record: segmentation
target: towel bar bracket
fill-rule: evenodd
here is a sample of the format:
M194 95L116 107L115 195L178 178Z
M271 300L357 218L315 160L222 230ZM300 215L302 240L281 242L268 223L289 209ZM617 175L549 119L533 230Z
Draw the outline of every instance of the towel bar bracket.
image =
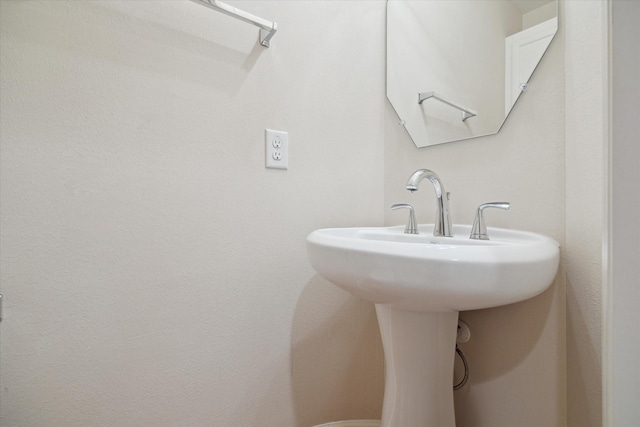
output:
M277 31L277 23L266 20L229 5L218 0L191 0L191 1L245 22L251 24L260 28L260 44L263 46L269 48L271 40Z
M270 42L273 37L277 31L277 23L273 22L273 26L271 30L267 30L262 28L260 28L260 44L265 47L270 47Z

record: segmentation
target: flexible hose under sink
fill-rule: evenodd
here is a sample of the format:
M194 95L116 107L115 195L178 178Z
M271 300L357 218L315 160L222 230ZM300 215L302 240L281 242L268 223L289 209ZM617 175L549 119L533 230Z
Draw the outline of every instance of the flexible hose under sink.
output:
M456 352L462 361L464 366L464 375L461 381L453 386L454 391L461 389L467 382L469 377L469 369L467 361L464 355L460 349L459 348L457 344L456 345Z

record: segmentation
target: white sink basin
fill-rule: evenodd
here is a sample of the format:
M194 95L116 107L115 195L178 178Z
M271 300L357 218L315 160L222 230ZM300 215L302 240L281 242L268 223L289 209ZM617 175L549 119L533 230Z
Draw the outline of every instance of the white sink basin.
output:
M524 300L540 294L553 282L559 264L559 246L553 239L534 233L488 227L489 240L469 240L471 226L459 225L453 227L453 237L432 237L433 225L419 225L419 235L404 234L403 226L391 227L338 228L316 230L307 237L308 257L314 269L328 280L358 297L377 304L387 304L396 309L427 312L463 311L504 305Z
M433 237L433 225L420 225L418 235L404 234L404 227L340 228L315 230L307 238L308 257L314 269L334 284L363 299L375 303L385 356L385 391L382 412L382 427L455 427L455 418L452 383L458 311L486 308L522 301L541 293L553 282L559 264L559 245L550 238L533 233L493 228L488 229L489 240L469 240L471 226L453 226L453 237Z

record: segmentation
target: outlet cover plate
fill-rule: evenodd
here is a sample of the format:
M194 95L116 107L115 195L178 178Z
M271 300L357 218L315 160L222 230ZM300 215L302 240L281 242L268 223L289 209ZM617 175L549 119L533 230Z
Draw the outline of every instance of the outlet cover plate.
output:
M265 132L265 164L266 168L284 169L288 169L288 132L266 129Z

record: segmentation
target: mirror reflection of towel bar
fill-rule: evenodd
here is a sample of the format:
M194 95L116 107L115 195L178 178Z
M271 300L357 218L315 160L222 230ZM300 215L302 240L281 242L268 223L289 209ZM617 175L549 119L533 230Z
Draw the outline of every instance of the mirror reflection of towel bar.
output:
M448 105L461 111L462 113L462 119L463 123L467 119L471 117L477 116L477 113L474 111L466 108L444 99L435 94L435 92L431 91L429 92L420 92L418 95L418 104L422 104L426 99L433 98Z

